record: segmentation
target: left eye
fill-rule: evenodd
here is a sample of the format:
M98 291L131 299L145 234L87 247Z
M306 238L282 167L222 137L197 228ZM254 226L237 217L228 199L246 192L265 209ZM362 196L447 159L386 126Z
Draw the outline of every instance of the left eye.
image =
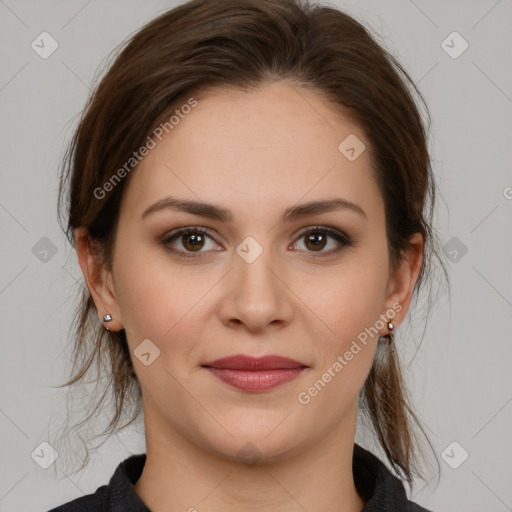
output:
M340 251L340 246L349 246L352 244L346 235L327 228L317 227L304 232L300 235L299 240L305 239L304 244L309 252L320 252L330 254ZM328 251L322 251L328 244L328 239L331 238L335 240L335 248Z
M331 229L318 226L303 232L299 235L298 240L305 240L304 244L307 252L320 254L311 254L312 257L318 257L327 256L338 252L344 247L353 245L349 238L342 233ZM201 253L206 251L201 251L205 246L205 240L208 238L214 242L213 238L208 231L198 228L182 228L166 236L160 243L171 251L181 256L188 257L198 257ZM328 244L329 237L335 240L334 249L323 251ZM175 241L179 241L184 249L178 249L171 247Z

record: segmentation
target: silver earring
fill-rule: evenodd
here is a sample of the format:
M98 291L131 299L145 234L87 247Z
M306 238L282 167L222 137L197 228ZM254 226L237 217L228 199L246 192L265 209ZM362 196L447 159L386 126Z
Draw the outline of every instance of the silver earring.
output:
M112 321L112 316L109 314L105 314L103 318L103 321L106 323ZM109 330L107 326L104 326L106 330Z
M390 344L394 342L394 335L393 331L394 327L393 323L389 322L388 323L388 328L390 332L389 333L386 337L388 341L389 345Z

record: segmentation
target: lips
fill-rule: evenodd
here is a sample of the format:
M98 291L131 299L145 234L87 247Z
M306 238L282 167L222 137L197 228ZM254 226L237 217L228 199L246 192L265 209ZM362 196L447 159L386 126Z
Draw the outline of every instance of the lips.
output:
M236 355L205 363L203 366L215 368L236 370L255 371L283 369L305 368L307 366L292 359L280 356L273 355L256 358L250 356L240 355Z
M308 367L299 362L292 359L274 355L258 358L242 355L233 356L212 361L202 365L216 377L225 383L240 390L248 392L260 392L269 390L292 380L296 378Z

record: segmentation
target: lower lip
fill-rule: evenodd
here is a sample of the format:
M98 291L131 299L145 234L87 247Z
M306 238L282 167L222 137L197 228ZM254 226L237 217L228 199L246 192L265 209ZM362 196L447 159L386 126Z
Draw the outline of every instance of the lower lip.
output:
M245 391L263 391L271 389L281 385L294 379L307 368L302 367L298 368L252 371L216 368L210 367L206 367L209 371L224 382L232 386Z

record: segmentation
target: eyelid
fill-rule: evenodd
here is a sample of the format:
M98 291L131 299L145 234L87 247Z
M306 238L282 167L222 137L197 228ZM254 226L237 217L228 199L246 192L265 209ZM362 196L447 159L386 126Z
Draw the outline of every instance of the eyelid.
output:
M184 235L188 233L205 235L207 236L217 243L215 236L210 228L207 228L199 226L195 226L191 225L185 227L177 228L166 233L161 239L161 244L164 245L168 244L173 239L177 239L180 235Z
M300 237L308 233L318 231L322 231L331 234L335 234L343 237L349 239L348 235L347 235L341 230L337 228L332 227L325 225L313 225L302 229L297 233L296 238Z

